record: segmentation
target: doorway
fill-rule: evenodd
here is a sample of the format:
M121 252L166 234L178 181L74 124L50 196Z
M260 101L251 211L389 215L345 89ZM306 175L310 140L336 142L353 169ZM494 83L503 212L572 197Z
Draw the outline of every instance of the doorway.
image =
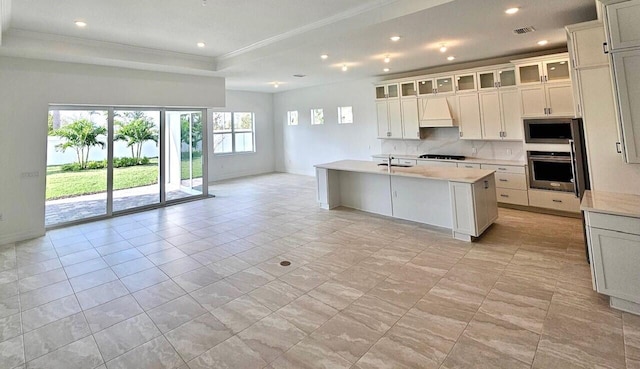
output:
M159 207L168 204L207 196L206 115L204 109L178 109L50 106L48 118L48 131L45 226L49 228Z

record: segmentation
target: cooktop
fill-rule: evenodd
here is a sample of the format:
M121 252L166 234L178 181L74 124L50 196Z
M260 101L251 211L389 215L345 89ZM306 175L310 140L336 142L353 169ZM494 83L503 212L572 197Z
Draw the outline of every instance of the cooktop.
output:
M419 156L419 158L435 159L454 160L465 160L465 156L452 155L442 154L424 154Z

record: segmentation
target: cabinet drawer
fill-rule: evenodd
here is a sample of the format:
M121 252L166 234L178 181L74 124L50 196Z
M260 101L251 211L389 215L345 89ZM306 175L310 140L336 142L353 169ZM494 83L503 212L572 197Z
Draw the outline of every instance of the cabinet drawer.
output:
M592 212L588 212L586 218L587 225L591 227L612 230L632 234L640 235L640 219L636 218L605 214Z
M430 166L449 167L457 167L457 164L453 162L439 161L419 160L418 162L417 160L417 165L422 166Z
M496 172L495 175L497 188L501 188L521 190L527 191L528 189L526 178L525 174L517 174L501 172Z
M480 164L466 163L458 163L457 166L458 168L475 169L481 169L481 165Z
M417 164L417 160L409 159L396 159L398 160L398 164L406 165L410 165L414 166Z
M528 193L530 206L545 208L569 212L580 212L580 200L572 193L553 191L529 190Z
M493 170L497 172L498 173L510 173L525 174L525 167L523 166L500 165L486 164L482 164L481 167L482 169Z
M525 206L529 206L528 192L525 190L521 190L500 188L496 188L497 201L501 203L505 203Z

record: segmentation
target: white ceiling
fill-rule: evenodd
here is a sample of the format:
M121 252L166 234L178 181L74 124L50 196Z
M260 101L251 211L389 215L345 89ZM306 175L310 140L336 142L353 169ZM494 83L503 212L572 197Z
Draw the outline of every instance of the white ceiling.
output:
M540 50L537 40L549 39L548 49L566 45L564 25L595 19L595 0L206 0L206 6L197 0L0 0L1 39L0 54L27 57L221 76L227 77L227 88L271 92L381 75L385 65L393 74L447 64L446 55L456 55L455 63L471 61ZM513 35L512 29L533 25L538 31L525 35ZM522 8L516 15L508 16L503 11L513 5ZM74 25L75 20L85 20L89 25L81 30ZM449 49L444 55L438 51L440 43L446 43ZM392 43L388 37L397 34L403 37L398 43ZM282 85L276 91L270 83L278 80ZM319 58L322 52L331 55L325 62ZM381 59L390 54L392 61L387 65ZM202 50L195 45L201 41L207 44ZM343 64L350 66L347 72L340 71ZM294 78L293 74L306 74L305 78Z

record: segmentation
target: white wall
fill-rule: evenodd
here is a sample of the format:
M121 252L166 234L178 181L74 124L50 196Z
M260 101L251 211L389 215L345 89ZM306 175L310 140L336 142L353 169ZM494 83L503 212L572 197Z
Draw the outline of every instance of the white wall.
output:
M213 154L213 139L209 138L209 157L208 174L210 182L231 178L273 172L275 168L274 159L274 135L273 112L273 94L263 93L226 90L226 107L210 110L208 114L210 118L213 111L248 112L254 112L255 136L255 153L251 153L216 155ZM212 130L212 121L209 125L210 137Z
M44 233L45 187L47 137L47 116L49 104L67 104L194 107L210 107L225 106L224 78L196 76L67 63L0 57L0 211L5 219L0 224L0 244L37 236ZM21 177L24 172L39 172L39 177Z
M309 88L275 94L274 100L274 117L276 133L276 170L286 172L314 175L313 165L337 160L350 159L371 160L371 154L404 154L417 155L427 153L455 154L489 159L524 160L525 155L522 142L497 142L460 140L458 128L434 128L422 129L424 140L377 140L376 110L374 96L374 87L372 79ZM337 125L337 106L352 105L354 112L354 125ZM325 125L310 126L310 108L324 108ZM287 126L286 117L289 110L299 110L299 126Z
M355 159L368 160L372 154L381 153L380 141L376 138L376 112L372 81L367 80L320 86L279 93L274 96L274 110L276 165L278 171L309 175L315 175L313 165L343 159ZM354 123L341 125L337 121L337 106L353 106ZM310 125L310 112L311 108L323 108L325 121L323 125ZM299 126L286 126L287 111L297 110L299 114Z

